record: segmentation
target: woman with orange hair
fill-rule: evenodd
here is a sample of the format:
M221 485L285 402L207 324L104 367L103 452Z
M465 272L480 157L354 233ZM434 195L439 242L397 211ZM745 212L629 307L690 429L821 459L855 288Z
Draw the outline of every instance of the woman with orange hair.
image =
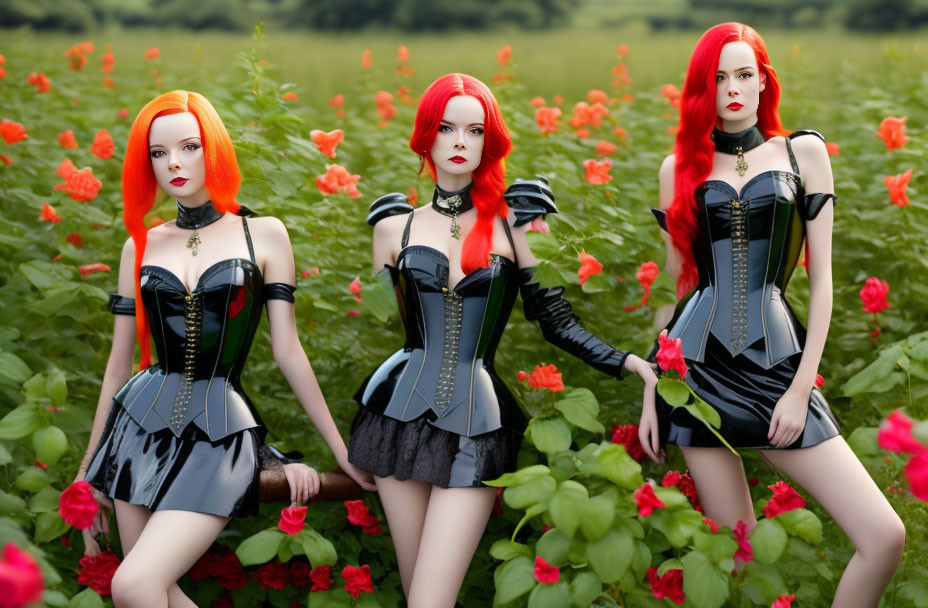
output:
M347 453L297 336L294 313L295 267L287 231L279 220L269 217L247 219L235 199L241 181L231 139L212 105L198 93L175 91L158 97L142 108L131 129L123 169L124 220L130 235L122 250L117 293L111 296L110 308L116 315L113 342L86 455L77 474L95 488L98 502L105 505L113 499L125 557L112 580L112 594L116 606L194 606L175 583L215 540L230 518L257 513L259 457L265 431L256 410L241 387L240 372L266 304L274 357L304 408L346 472L371 489L367 476L347 462ZM308 499L319 490L319 476L306 465L283 465L294 502ZM178 202L178 219L146 231L143 218L153 205L158 187ZM129 378L136 337L141 348L140 372ZM84 537L90 548L93 533L106 527L102 512ZM151 366L150 339L154 340L159 362Z
M688 369L684 381L719 413L721 435L735 448L757 449L768 462L797 481L825 507L858 548L838 586L833 606L876 606L901 557L905 534L901 521L842 437L829 405L814 384L829 325L832 304L831 241L835 199L832 173L823 137L814 131L786 131L777 113L781 88L762 39L750 26L726 22L707 31L697 43L688 68L681 101L681 122L674 151L660 167L660 209L655 213L666 233L669 272L676 277L680 302L667 330L670 339L679 339ZM661 440L681 446L707 516L733 528L741 521L750 529L757 523L741 460L683 408L673 409L658 398L657 408L645 406L639 428L642 442L651 457L656 458ZM799 257L806 239L810 295L807 330L802 327L783 294Z
M526 424L521 410L493 369L493 358L517 294L521 290L526 319L539 321L546 339L602 371L620 378L624 369L640 375L652 387L657 378L643 359L615 349L586 331L562 296L563 287L541 288L534 278L535 261L525 237L531 221L557 211L545 180L518 180L504 193L505 161L512 144L494 96L482 82L464 74L448 74L433 82L420 101L410 145L428 167L436 185L431 204L414 210L403 194L389 194L373 202L368 222L374 226L373 257L375 271L385 267L391 273L406 334L406 345L387 360L366 380L356 396L360 406L351 430L349 461L373 473L396 549L402 582L410 608L452 608L493 506L496 490L481 483L516 469L516 456Z

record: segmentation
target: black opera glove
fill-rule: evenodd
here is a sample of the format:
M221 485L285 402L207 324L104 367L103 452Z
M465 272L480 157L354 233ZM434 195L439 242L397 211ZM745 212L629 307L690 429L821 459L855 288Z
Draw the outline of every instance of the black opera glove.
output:
M561 286L548 288L542 288L534 278L535 268L524 268L519 270L520 290L523 302L523 308L526 319L539 322L544 337L547 341L575 356L592 367L621 380L624 374L624 362L629 353L618 350L594 335L584 327L579 317L573 314L571 305L563 296L565 288Z

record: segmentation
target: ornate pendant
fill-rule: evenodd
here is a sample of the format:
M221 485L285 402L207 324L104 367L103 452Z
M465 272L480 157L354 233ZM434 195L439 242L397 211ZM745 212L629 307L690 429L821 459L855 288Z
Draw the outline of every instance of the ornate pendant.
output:
M461 234L460 227L457 221L457 215L452 217L452 221L450 227L450 232L453 238L460 241Z
M743 176L749 167L744 158L743 148L740 145L736 147L737 160L735 168L740 176L743 177Z
M198 245L202 242L198 234L198 228L195 228L193 234L189 238L187 242L186 247L191 249L192 256L196 256L198 253Z
M448 198L443 201L450 209L452 213L451 217L452 221L450 227L450 232L453 238L460 241L461 233L460 227L457 221L457 217L459 213L459 210L463 203L463 197L459 194L457 194Z

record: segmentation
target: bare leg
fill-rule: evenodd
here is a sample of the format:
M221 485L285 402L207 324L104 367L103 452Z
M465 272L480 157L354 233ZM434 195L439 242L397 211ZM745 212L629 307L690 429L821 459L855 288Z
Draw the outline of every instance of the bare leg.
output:
M113 578L112 593L114 604L119 608L166 608L169 604L168 591L211 545L228 522L229 518L188 511L166 510L153 513L135 542L132 551L128 552Z
M749 490L747 485L742 461L725 448L712 448L680 447L696 486L700 502L706 515L718 524L734 528L742 520L750 531L757 524Z
M382 503L397 556L404 593L408 596L415 569L421 536L432 485L425 482L414 480L398 481L393 476L385 478L375 477L378 493Z
M491 487L475 488L449 488L433 487L429 501L411 588L407 596L409 608L453 608L465 575L487 524L496 496L496 489Z
M809 492L828 512L849 537L857 550L847 567L839 583L832 606L837 608L877 606L879 600L900 562L905 539L905 529L900 519L843 438L839 436L802 450L765 450L761 453L776 467L788 475Z
M151 516L151 511L145 507L124 502L125 501L114 500L117 522L124 555L128 555L134 546ZM196 604L186 595L175 582L168 591L169 604L170 608L196 608Z

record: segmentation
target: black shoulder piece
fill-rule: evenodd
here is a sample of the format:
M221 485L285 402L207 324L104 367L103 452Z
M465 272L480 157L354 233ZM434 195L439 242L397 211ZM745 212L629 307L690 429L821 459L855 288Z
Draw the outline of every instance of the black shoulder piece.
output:
M543 217L549 213L557 213L557 208L554 201L554 195L545 178L537 175L535 179L516 179L504 194L504 198L509 207L515 212L516 220L514 225L517 227L529 223L541 215Z
M407 195L396 192L381 196L370 205L369 214L366 221L369 225L373 226L382 219L395 215L401 215L409 213L413 211L414 207L407 202Z
M294 294L297 288L295 286L280 282L276 283L267 283L262 286L262 297L264 301L273 300L283 300L291 303L295 302Z
M789 134L787 138L791 140L803 135L814 135L823 141L826 141L824 136L820 133L814 130L798 130Z
M666 210L661 209L657 208L651 208L651 211L660 227L665 231L668 231L666 219L667 214Z
M242 217L257 217L257 213L249 208L244 206L240 206L240 210L235 214Z
M828 193L817 193L813 194L807 194L803 196L797 201L799 214L802 219L806 221L810 221L814 220L830 199L836 205L837 198L834 194Z
M128 315L133 316L135 315L135 300L132 298L128 298L121 296L118 294L109 294L109 308L112 314Z

